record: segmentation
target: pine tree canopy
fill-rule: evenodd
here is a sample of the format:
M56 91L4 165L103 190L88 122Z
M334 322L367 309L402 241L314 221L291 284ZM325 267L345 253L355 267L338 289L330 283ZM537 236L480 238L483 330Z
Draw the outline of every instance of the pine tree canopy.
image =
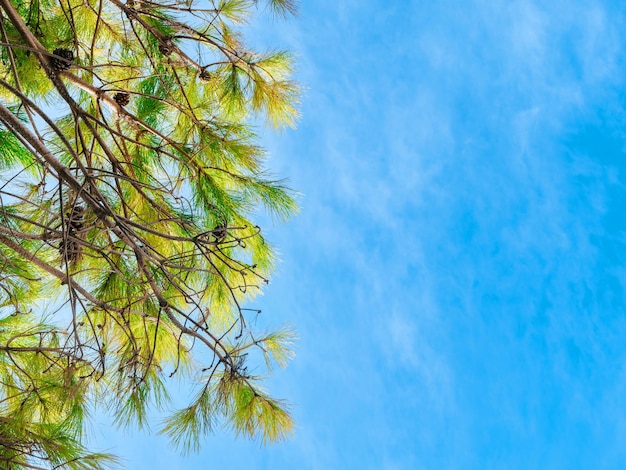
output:
M84 430L93 403L102 404L119 426L146 426L150 408L168 413L159 428L183 452L198 450L203 435L222 424L236 433L269 442L287 437L293 426L286 405L261 388L262 377L275 364L283 367L292 355L293 334L290 330L258 331L254 327L257 311L247 306L268 281L275 257L257 222L264 211L283 221L297 210L293 193L264 169L264 153L250 123L263 119L276 128L295 125L299 89L292 79L292 55L283 51L256 52L247 48L240 30L254 10L268 8L280 16L294 12L291 0L268 0L266 5L244 0L0 0L0 468L106 468L116 464L115 457L92 452L84 446ZM188 384L191 398L181 410L168 401L168 381L179 379Z

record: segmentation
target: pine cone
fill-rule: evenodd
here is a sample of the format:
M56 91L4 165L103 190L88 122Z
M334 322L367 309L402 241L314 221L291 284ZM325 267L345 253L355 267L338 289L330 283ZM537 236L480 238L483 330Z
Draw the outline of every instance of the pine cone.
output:
M73 238L80 236L79 232L84 228L84 207L77 205L72 207L72 210L67 213L67 236L60 244L59 251L63 259L72 264L77 261L82 251L82 246Z
M72 51L68 49L62 48L56 48L53 52L54 56L50 57L50 61L52 68L56 71L65 71L69 69L74 59L74 55ZM59 57L53 57L57 55Z
M216 243L221 243L226 237L228 233L228 230L225 224L220 224L214 228L211 232L214 238Z
M71 211L70 218L68 223L70 232L75 232L79 231L83 228L84 224L83 218L84 214L84 208L81 206L74 206Z
M113 97L114 101L119 105L123 107L124 106L128 105L130 101L130 96L128 93L122 92L117 92Z
M204 82L206 82L210 81L212 77L210 73L205 69L203 68L199 75L199 79Z
M78 259L82 251L82 247L76 240L68 239L60 243L59 251L62 257L62 260L66 260L70 264L74 264ZM62 265L65 263L62 261Z
M170 55L174 52L174 45L171 38L165 38L160 42L159 47L159 51L166 57Z

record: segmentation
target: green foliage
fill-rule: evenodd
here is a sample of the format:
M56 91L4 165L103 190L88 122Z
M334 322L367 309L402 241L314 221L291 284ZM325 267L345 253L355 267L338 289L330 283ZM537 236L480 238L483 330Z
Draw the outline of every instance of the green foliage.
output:
M116 459L109 455L89 452L81 443L83 425L88 399L86 375L90 373L90 365L63 348L64 334L51 325L46 324L35 318L33 314L16 314L0 318L0 442L0 458L3 468L27 468L35 462L43 461L66 468L98 469L116 464Z
M246 47L241 31L257 2L237 0L192 1L94 0L0 0L0 56L0 297L0 467L25 468L44 465L68 468L103 468L116 464L114 457L91 452L83 446L83 430L93 401L104 405L119 426L147 427L152 410L169 412L160 431L184 452L199 449L204 435L222 424L243 435L269 442L285 438L294 427L286 406L260 388L261 379L248 373L251 357L264 357L268 371L274 362L283 368L292 356L293 333L285 329L260 335L253 327L255 311L245 308L269 281L275 257L255 219L262 210L283 221L298 210L292 191L263 168L264 153L249 122L260 115L275 128L296 124L299 87L291 80L293 56L284 51L258 53ZM171 410L167 384L172 376L200 390L182 410ZM293 12L295 5L290 0L271 0L266 3L278 16ZM66 54L75 57L69 68L59 61ZM45 305L57 312L44 320Z

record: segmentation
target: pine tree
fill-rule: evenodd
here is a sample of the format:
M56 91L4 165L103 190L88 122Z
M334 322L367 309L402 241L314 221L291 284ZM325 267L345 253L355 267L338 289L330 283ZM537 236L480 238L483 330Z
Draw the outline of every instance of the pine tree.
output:
M249 122L262 115L274 127L293 126L297 117L298 88L291 79L292 57L284 51L255 52L246 47L240 30L256 4L245 0L126 0L0 0L0 204L0 463L7 468L36 468L42 462L72 468L101 468L116 461L110 456L88 452L81 442L90 402L105 403L119 425L145 425L149 408L167 409L167 381L172 374L198 387L188 407L170 412L160 430L184 451L198 449L203 435L221 422L238 433L270 442L289 435L293 423L286 406L261 388L261 375L252 372L263 358L269 371L273 363L284 366L292 354L293 332L283 329L269 333L256 331L251 320L258 313L246 307L267 282L275 258L255 219L263 209L283 221L297 210L292 192L267 174L263 166L264 153ZM294 11L290 0L269 0L268 5L280 15ZM46 306L56 311L43 319Z

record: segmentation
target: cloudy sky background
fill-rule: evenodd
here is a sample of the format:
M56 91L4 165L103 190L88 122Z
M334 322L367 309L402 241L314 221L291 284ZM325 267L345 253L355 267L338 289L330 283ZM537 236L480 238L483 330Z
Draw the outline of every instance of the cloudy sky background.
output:
M298 426L293 440L267 448L222 432L207 438L200 454L182 459L160 436L96 430L101 447L112 447L131 469L249 468L254 469L621 468L626 464L626 163L625 158L626 18L621 2L597 1L466 0L462 1L302 0L298 17L287 21L263 19L249 30L256 44L293 50L298 56L298 79L306 88L298 130L279 133L263 129L264 144L271 152L269 167L302 193L300 215L285 225L278 224L265 230L281 252L282 263L259 305L270 322L295 324L300 334L296 359L267 383L272 392L291 401Z

